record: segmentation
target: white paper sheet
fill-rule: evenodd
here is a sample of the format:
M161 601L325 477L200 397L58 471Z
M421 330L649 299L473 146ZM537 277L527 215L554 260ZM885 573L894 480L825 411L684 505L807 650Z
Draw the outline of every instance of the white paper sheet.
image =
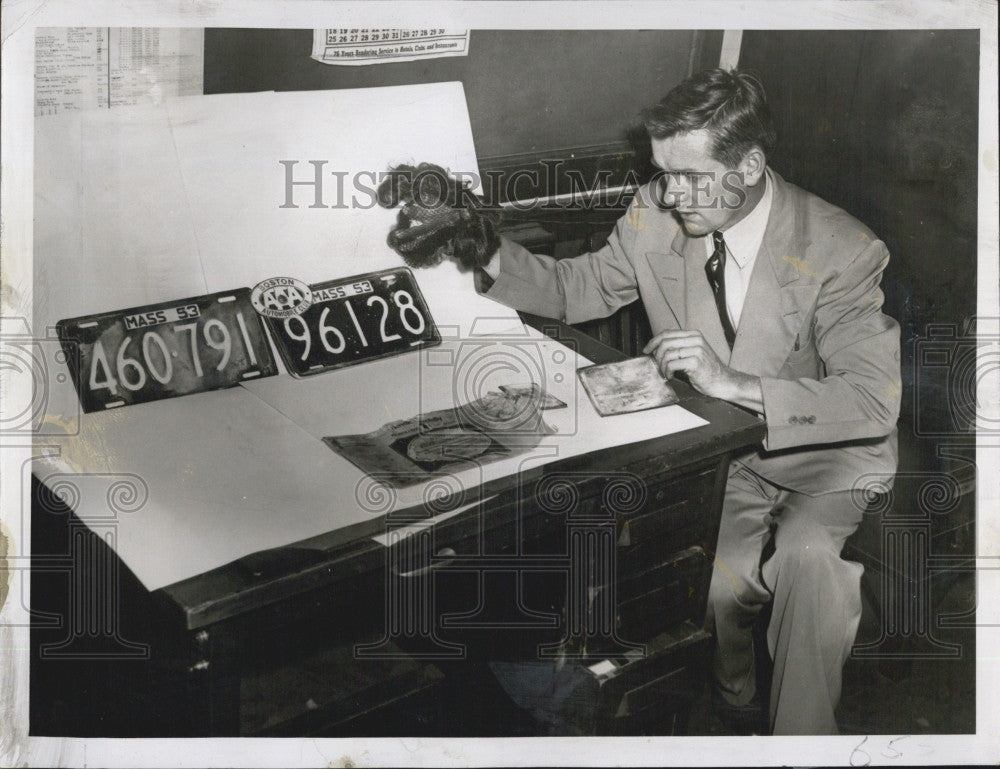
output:
M219 95L206 99L179 99L169 105L171 128L188 200L195 215L193 221L208 290L224 290L237 285L251 286L268 277L286 275L311 283L400 265L400 259L384 242L398 212L377 207L373 193L381 174L397 163L434 162L453 170L478 172L463 89L459 82L430 85L320 92ZM476 316L492 314L514 319L515 313L471 292L472 277L449 262L428 281L426 273L417 272L417 280L438 323L460 326L466 334ZM316 202L316 168L320 169L322 208L311 208ZM289 199L286 174L296 183Z
M80 434L71 439L45 441L60 446L61 455L35 469L43 481L53 473L71 499L77 497L76 511L84 522L115 529L115 551L149 590L201 573L255 551L286 545L333 529L344 523L343 511L356 509L355 521L387 512L376 497L364 495L367 489L357 475L338 472L339 459L307 433L244 389L235 388L82 416ZM136 500L117 513L109 492L116 483L135 490Z
M57 320L208 293L192 224L193 218L186 199L166 112L160 107L125 107L114 110L71 112L37 122L35 152L34 328L40 333L55 327ZM46 419L57 429L62 424L75 425L79 420L79 404L69 376L49 379Z
M177 98L158 108L136 107L57 117L40 125L36 148L36 328L53 325L57 319L255 284L269 277L287 275L311 283L400 265L400 259L384 242L397 213L376 206L368 190L390 165L427 160L455 170L478 170L461 83L441 83L420 86L293 93L258 93ZM419 271L415 274L435 319L466 334L478 317L517 318L514 312L471 292L473 276L448 263L429 280ZM294 181L315 180L311 161L323 162L322 200L330 208L314 209L315 191L311 186L295 186L291 208L282 208L286 201L284 160L291 161ZM335 172L344 176L344 195L339 195Z

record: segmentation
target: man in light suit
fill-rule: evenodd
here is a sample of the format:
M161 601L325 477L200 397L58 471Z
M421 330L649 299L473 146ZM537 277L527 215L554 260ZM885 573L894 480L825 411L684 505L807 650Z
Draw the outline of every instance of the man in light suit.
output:
M667 378L682 371L699 391L751 409L764 417L768 433L762 445L735 459L729 474L707 616L716 638L714 703L734 729L747 732L768 729L758 721L761 698L755 677L752 626L763 604L773 602L766 644L774 662L768 727L776 734L837 734L834 710L839 699L842 668L854 639L861 611L859 585L862 567L839 557L844 544L864 514L850 490L862 476L894 474L897 462L895 426L901 393L898 325L882 313L881 276L889 257L885 245L851 215L788 183L766 165L776 139L761 84L743 73L711 69L682 82L644 116L660 178L639 191L602 250L558 262L505 240L484 269L494 281L486 294L515 308L575 323L606 316L641 297L655 335L646 348Z

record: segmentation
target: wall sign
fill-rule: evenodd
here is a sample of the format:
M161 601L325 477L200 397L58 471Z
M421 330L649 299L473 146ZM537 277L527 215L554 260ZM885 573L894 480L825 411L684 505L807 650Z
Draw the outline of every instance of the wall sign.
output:
M362 65L412 61L425 59L467 55L469 47L469 30L460 31L440 29L319 29L314 30L312 58L323 63L337 65Z

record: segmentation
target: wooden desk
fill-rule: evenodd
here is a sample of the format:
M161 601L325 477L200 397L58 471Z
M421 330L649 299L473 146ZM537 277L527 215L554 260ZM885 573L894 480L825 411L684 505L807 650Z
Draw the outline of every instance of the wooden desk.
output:
M524 476L498 480L483 490L484 505L453 517L388 549L371 538L406 522L404 513L353 530L250 556L150 594L98 540L82 546L83 525L54 507L37 484L33 514L33 611L51 613L32 630L32 733L115 736L279 734L321 733L334 723L338 732L367 736L395 731L379 714L386 704L433 689L446 671L487 655L575 654L586 647L587 661L622 655L687 621L692 634L702 620L729 459L735 451L762 440L764 423L743 409L703 396L678 382L682 406L709 421L707 425L681 433L555 462ZM582 618L565 586L588 570L589 585L610 577L634 595L682 595L682 603L616 601L615 589L608 590L612 617ZM619 359L621 354L560 323L527 316L526 321L599 363ZM103 574L102 628L88 627L80 602L94 571ZM663 563L675 535L690 545L692 559ZM399 729L448 733L426 717ZM65 552L68 569L45 570L44 565ZM585 550L603 535L612 548ZM578 557L573 560L570 530L577 531ZM89 683L74 687L72 669ZM82 562L74 548L90 553Z

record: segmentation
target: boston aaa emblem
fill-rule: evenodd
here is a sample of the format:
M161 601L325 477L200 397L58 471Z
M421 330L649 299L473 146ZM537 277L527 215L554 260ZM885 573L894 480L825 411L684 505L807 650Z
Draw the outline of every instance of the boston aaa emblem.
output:
M312 293L308 285L294 278L282 277L273 277L260 282L251 291L251 302L259 314L269 317L280 319L302 314L313 303Z

